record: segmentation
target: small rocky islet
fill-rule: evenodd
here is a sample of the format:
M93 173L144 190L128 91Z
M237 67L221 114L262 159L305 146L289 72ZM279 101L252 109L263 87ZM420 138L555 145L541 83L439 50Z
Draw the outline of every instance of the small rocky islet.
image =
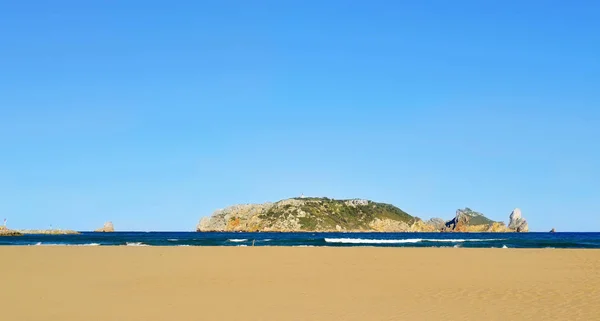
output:
M12 236L35 235L70 235L81 234L80 232L72 230L54 229L47 229L25 230L14 230L10 229L4 225L5 226L0 226L0 236ZM103 233L108 232L115 232L114 226L112 222L106 222L103 227L94 231Z
M19 236L23 235L23 234L17 231L11 230L9 229L5 226L0 226L0 236Z
M0 236L15 236L30 235L34 234L39 235L66 235L79 234L81 233L76 231L70 230L55 229L37 230L15 230L9 229L5 226L0 226Z
M510 213L508 226L503 222L491 220L481 213L466 208L457 210L454 217L447 221L440 218L435 218L425 221L418 217L413 216L390 204L380 203L362 199L340 200L325 198L315 198L299 197L271 203L236 205L215 211L210 217L202 218L195 229L199 232L353 232L529 232L529 226L518 207Z
M102 228L97 229L93 232L105 233L108 233L115 232L114 226L112 222L109 221L104 224Z

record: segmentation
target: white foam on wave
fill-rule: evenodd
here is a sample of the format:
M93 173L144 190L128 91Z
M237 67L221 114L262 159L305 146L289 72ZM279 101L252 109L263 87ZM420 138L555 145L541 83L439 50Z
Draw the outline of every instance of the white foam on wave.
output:
M230 239L227 241L232 242L244 242L248 240L246 239Z
M128 242L127 241L126 246L148 246L148 245L141 242Z
M349 238L325 238L326 243L336 243L359 244L397 244L408 243L431 242L457 243L470 242L477 242L494 241L505 240L503 239L371 239Z
M247 245L241 244L243 245L238 245L238 247L245 247L249 246Z
M481 242L492 241L496 241L507 240L505 239L423 239L423 241L430 242L448 242L453 243L472 242Z
M168 239L168 241L173 242L179 241L179 239Z
M391 239L366 239L344 238L325 238L325 242L330 243L337 243L360 244L387 244L410 243L417 243L422 241L422 239L399 239L395 240Z
M504 244L502 248L504 249L506 249L509 248L505 245Z
M45 243L39 242L33 245L36 246L99 246L102 244L96 243L78 244L73 244L55 243Z

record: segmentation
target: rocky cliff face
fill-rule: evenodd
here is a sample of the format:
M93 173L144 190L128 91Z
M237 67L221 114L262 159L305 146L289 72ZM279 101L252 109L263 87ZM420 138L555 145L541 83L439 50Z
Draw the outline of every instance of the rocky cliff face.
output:
M444 228L443 226L443 231L465 232L470 219L470 216L466 215L463 211L459 209L456 213L455 217L447 222L446 222Z
M95 232L115 232L114 227L112 222L106 222L102 228L95 230Z
M454 218L446 223L443 219L436 218L426 221L408 214L394 206L365 200L336 200L325 198L294 198L273 203L238 205L233 206L214 212L212 216L203 218L197 226L197 231L267 231L286 232L305 231L328 232L365 232L370 231L385 232L528 232L525 220L521 217L520 211L516 214L511 216L511 224L508 228L504 223L491 220L480 213L467 208L457 210Z
M510 215L510 219L509 223L508 228L516 232L528 232L529 230L528 224L526 220L522 217L522 214L520 209L517 208L513 210L513 211Z
M426 220L426 224L433 227L435 231L440 231L445 227L445 223L447 223L441 218L433 218L427 221Z

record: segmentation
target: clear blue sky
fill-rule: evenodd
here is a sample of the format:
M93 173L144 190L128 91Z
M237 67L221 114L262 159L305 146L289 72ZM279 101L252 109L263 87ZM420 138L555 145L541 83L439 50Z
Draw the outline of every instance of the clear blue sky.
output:
M90 230L111 219L119 230L193 230L199 218L230 204L272 201L303 194L339 198L363 198L392 203L415 216L451 218L457 208L467 206L505 222L513 207L520 207L534 230L600 231L600 1L111 1L71 1L0 1L0 216L7 217L12 228L40 228L55 227Z

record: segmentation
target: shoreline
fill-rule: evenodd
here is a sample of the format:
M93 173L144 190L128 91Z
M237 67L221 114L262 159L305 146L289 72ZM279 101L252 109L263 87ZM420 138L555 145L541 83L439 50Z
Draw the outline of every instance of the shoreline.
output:
M303 245L263 245L259 246L245 245L230 245L226 246L220 245L149 245L145 244L139 245L111 245L91 244L41 244L19 245L0 245L0 249L5 248L20 248L43 247L53 248L51 247L64 248L157 248L166 249L177 248L216 249L239 248L270 248L293 249L299 248L318 249L332 249L336 250L351 249L383 249L391 251L398 250L414 249L427 251L440 249L447 250L456 250L458 251L465 250L480 251L485 250L520 251L596 251L600 252L600 248L558 248L554 247L532 248L527 248L475 247L428 246L430 247L392 246L362 245L358 246L337 246Z

